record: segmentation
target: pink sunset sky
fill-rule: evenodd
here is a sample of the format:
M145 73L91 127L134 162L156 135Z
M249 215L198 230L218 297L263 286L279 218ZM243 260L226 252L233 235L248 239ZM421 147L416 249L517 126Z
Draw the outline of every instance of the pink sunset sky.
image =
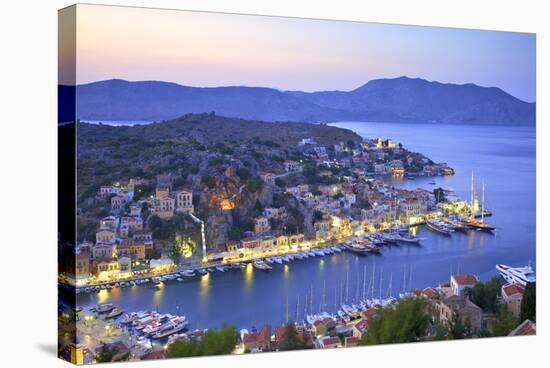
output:
M194 86L216 86L239 85L271 87L286 90L316 91L321 90L349 90L359 87L371 79L396 77L404 75L452 83L473 83L483 86L497 86L517 97L530 102L535 100L535 34L425 27L243 15L90 5L77 5L77 80L78 84L114 78L130 80L159 80Z

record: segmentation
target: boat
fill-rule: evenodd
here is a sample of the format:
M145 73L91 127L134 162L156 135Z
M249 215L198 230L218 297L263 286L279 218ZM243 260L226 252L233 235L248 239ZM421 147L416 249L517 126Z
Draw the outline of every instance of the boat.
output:
M268 265L268 264L261 260L254 260L252 263L254 268L264 271L268 271L272 269L272 267Z
M294 257L299 260L303 260L304 258L304 256L302 254L298 253L293 255L295 256Z
M213 267L209 267L208 269L207 267L207 271L210 273L212 273L216 271L217 270Z
M460 222L464 225L477 230L493 231L497 228L487 223L485 223L482 219L481 221L476 219L477 218L467 218L469 219L464 219Z
M436 185L436 183L433 179L432 181L429 181L428 184L432 185Z
M273 261L279 264L283 264L283 259L280 257L275 257L274 256Z
M409 243L413 243L417 244L421 242L423 240L425 240L425 238L423 238L411 235L412 234L407 234L403 236L402 236L400 240L402 242Z
M197 271L200 275L204 275L208 273L208 271L204 269L200 268L202 269L198 269Z
M94 310L96 313L101 314L108 313L115 309L114 305L109 303L104 303L106 304L100 304L95 307Z
M351 243L346 244L346 249L356 254L361 255L366 255L366 254L371 251L368 248L358 244L354 242L349 242Z
M536 282L536 278L535 273L530 264L526 266L522 267L512 267L507 265L501 264L497 264L496 268L500 273L503 278L509 283L518 283L525 286L529 283Z
M264 260L268 263L272 263L271 264L275 262L273 258L271 257L267 258Z
M161 283L162 280L158 277L153 277L152 280L153 284L157 285Z
M319 256L324 256L325 254L322 250L318 249L313 250L314 253Z
M317 254L312 251L308 251L307 254L311 257L315 257Z
M196 276L196 275L194 271L195 270L186 270L182 272L181 271L181 275L187 277L191 277Z
M431 229L444 235L445 235L449 236L455 231L443 223L441 220L435 219L430 219L426 221L427 226Z
M111 312L107 313L105 317L107 319L113 319L118 317L124 313L121 309L117 308L114 308Z
M184 317L173 317L159 328L156 333L154 333L150 336L154 339L161 339L169 336L179 332L185 329L188 324Z
M220 265L216 266L215 267L217 271L218 269L218 271L223 273L224 271L225 273L226 269L224 266Z
M336 246L334 246L331 248L334 252L339 253L343 252L342 251L342 249Z
M180 277L179 277L175 280L178 282L183 282L184 280Z

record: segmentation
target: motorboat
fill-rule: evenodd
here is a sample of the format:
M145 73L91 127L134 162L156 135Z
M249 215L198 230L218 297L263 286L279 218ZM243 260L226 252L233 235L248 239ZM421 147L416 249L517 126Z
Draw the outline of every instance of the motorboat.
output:
M536 282L536 276L534 271L530 265L522 267L512 267L507 265L501 264L497 264L496 268L504 279L509 283L518 283L525 286L529 283Z

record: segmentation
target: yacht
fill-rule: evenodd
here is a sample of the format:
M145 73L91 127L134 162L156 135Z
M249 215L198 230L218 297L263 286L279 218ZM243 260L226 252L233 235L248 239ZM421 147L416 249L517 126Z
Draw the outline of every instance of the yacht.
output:
M169 336L179 332L186 328L188 324L184 317L175 317L171 319L160 328L151 336L154 339L161 339Z
M531 266L529 265L523 267L519 267L515 268L507 265L501 264L497 264L496 268L500 273L505 280L510 283L518 283L526 287L527 283L536 282L536 278L535 273Z
M120 316L124 313L121 309L117 308L114 308L111 312L107 313L105 317L107 319L112 319L116 318Z
M428 227L429 228L444 235L450 236L454 231L454 230L450 228L446 225L440 220L436 219L428 219L426 223Z
M95 307L95 312L99 314L108 313L115 309L114 305L110 304L111 303L108 303L104 304L100 304Z

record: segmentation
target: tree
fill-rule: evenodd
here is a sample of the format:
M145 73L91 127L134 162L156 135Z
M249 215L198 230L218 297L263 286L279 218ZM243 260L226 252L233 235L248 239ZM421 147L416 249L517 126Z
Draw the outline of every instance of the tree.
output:
M170 250L170 257L174 263L175 265L179 265L182 256L184 251L184 243L183 239L181 235L177 234L172 244L172 246Z
M491 325L491 332L492 336L507 336L518 324L518 320L513 314L508 312L506 305L500 305L497 313L493 319Z
M251 192L257 192L261 190L263 185L263 183L260 177L250 177L247 184L247 189Z
M449 322L447 330L448 330L448 338L453 339L464 339L468 334L468 328L461 320L457 315L458 314L454 314L452 319Z
M522 300L520 310L520 323L528 319L532 321L532 322L536 322L536 283L532 282L527 284Z
M292 323L285 325L287 333L285 337L281 343L280 342L279 348L281 351L298 350L309 349L310 347L302 334L301 336L296 329L296 326Z
M209 329L204 335L200 341L193 341L189 342L179 341L175 341L168 346L168 355L171 357L184 357L229 354L234 350L238 336L236 328L233 326L223 324L220 330L214 329Z
M394 309L390 308L383 309L380 313L378 318L374 319L366 332L361 338L360 345L367 345L410 342L418 341L420 337L424 336L430 321L430 317L427 311L427 305L424 300L408 298L400 301Z
M470 288L465 288L463 291L464 295L468 296L472 302L482 308L483 311L491 313L496 313L498 306L498 298L500 294L501 290L501 284L498 278L494 277L489 281L484 283L479 281L474 287Z
M315 211L313 215L314 221L316 221L317 222L322 220L323 218L323 213L320 211Z

